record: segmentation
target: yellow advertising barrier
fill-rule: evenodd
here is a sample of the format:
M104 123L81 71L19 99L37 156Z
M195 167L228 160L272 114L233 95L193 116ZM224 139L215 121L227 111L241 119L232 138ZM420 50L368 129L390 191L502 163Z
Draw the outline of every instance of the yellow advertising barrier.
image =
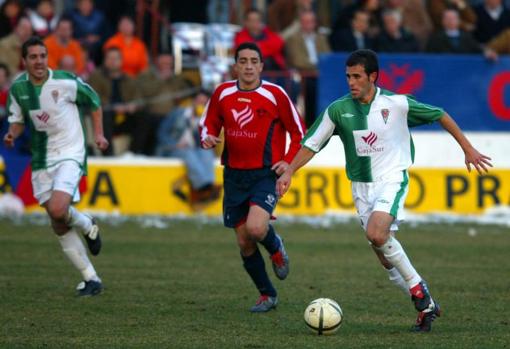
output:
M187 200L175 194L173 189L179 189L186 195L189 191L189 186L185 178L185 169L183 165L175 163L134 165L111 162L90 162L87 183L87 192L83 194L79 207L83 209L124 214L192 214L198 207L192 208ZM486 175L478 176L476 172L469 173L464 169L437 169L415 168L410 171L410 189L406 204L408 211L418 213L430 213L434 212L464 214L478 214L495 205L510 205L510 169L494 170ZM354 212L350 184L343 168L323 167L304 167L294 176L291 189L279 203L276 213L294 215L317 215L333 211ZM198 209L205 214L216 215L221 214L222 207L220 199ZM221 182L223 169L219 166L216 170L217 181ZM4 173L3 166L0 162L0 173ZM5 187L5 176L3 176L2 183Z
M80 207L93 210L114 211L124 214L142 214L146 213L165 214L193 213L189 203L173 193L173 188L182 187L185 193L190 188L183 180L186 171L182 165L141 167L122 165L99 165L91 164L89 168L88 191L83 197ZM495 205L510 205L510 169L491 171L489 175L479 176L475 173L469 173L464 169L431 169L415 168L410 173L410 188L406 206L412 212L420 213L443 212L470 214L478 214ZM329 211L344 211L355 212L351 196L350 184L342 168L305 167L294 176L292 188L278 204L277 214L319 215ZM221 214L221 199L201 209L205 214ZM222 168L216 168L218 182L221 181Z

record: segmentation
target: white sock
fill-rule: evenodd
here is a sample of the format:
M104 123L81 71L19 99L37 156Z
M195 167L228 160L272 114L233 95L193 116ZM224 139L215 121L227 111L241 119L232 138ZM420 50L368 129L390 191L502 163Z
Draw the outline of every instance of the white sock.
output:
M75 230L71 229L67 233L63 235L58 237L60 243L62 247L64 253L75 267L75 268L79 270L82 276L85 281L95 280L93 281L100 281L94 268L88 257L83 243L79 236Z
M91 218L84 214L78 211L75 207L71 206L69 206L68 214L68 218L67 225L68 223L71 227L76 228L84 234L88 233L91 229L92 225L92 221Z
M403 278L406 283L408 288L410 289L421 281L421 278L412 265L409 259L398 240L394 237L390 236L388 240L381 246L377 248L383 252L385 258L397 269L399 273Z
M398 288L403 291L406 295L410 296L410 291L408 286L404 279L397 269L394 267L390 269L385 269L388 273L389 280Z

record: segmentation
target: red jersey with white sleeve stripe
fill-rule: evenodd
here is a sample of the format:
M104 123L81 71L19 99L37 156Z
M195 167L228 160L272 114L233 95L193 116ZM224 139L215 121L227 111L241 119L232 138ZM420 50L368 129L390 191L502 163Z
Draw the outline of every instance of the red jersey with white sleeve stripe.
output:
M236 80L223 83L217 87L207 105L200 122L200 132L202 143L207 135L218 136L223 128L225 141L222 157L222 164L230 168L239 169L258 169L271 166L281 160L290 163L300 148L300 144L305 132L302 120L292 102L285 91L278 85L262 80L260 86L252 90L241 90ZM286 147L287 131L290 135L290 145L286 154Z

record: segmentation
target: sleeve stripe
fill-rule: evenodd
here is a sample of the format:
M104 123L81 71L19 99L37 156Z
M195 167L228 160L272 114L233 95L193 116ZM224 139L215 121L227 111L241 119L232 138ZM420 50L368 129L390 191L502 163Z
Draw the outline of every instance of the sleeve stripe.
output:
M335 129L335 125L331 120L329 114L329 108L327 108L322 116L320 123L311 129L309 131L302 144L309 149L315 152L320 151L323 146L329 139L332 135Z
M12 94L11 92L8 97L8 104L7 102L8 110L8 122L11 123L24 123L24 119L22 113L21 108Z
M301 137L304 137L304 131L302 127L301 120L301 119L292 101L288 95L282 87L278 85L264 81L264 83L278 88L287 99L287 100L290 105L293 116L294 121L297 126L299 131L301 135Z
M210 103L210 98L208 102L207 102L205 107L201 118L199 122L199 125L202 131L201 132L201 136L200 134L201 141L204 141L208 134L208 130L206 124L205 126L205 121L207 117Z

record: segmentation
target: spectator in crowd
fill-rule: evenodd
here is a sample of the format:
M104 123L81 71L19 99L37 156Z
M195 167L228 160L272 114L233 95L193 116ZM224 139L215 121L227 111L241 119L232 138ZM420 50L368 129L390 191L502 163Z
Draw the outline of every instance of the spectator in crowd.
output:
M59 17L55 12L55 8L53 0L40 0L37 5L35 10L28 10L28 16L32 24L33 30L36 35L40 37L44 37L48 36L52 32L53 32L57 25Z
M123 62L122 71L131 77L135 77L147 69L149 64L148 54L147 49L143 41L135 37L135 25L132 19L126 15L120 18L118 25L118 32L105 42L104 49L112 47L118 47L122 54L122 58Z
M436 31L443 29L443 14L447 9L451 9L456 10L459 16L459 28L464 31L469 32L473 31L475 28L477 18L475 13L469 2L465 0L428 0L428 7L429 13L434 25Z
M102 51L101 49L103 44L110 33L110 29L103 13L94 7L94 0L78 0L76 3L76 8L72 9L67 15L72 20L74 29L73 32L74 38L78 40L89 55L96 65L100 64L102 56Z
M20 0L7 0L1 4L0 9L0 39L8 35L13 31L19 20L23 16L25 12L24 7Z
M362 10L355 11L349 28L337 27L332 33L330 37L330 42L331 46L334 51L342 51L351 52L360 49L373 49L375 44L374 39L368 34L369 24L369 14Z
M487 58L492 59L497 59L499 54L510 54L510 28L505 30L498 35L489 42L485 51Z
M135 18L137 11L137 5L141 2L137 0L117 0L113 1L97 0L95 2L95 7L104 14L108 22L113 23L118 23L122 16L128 16L131 18ZM160 3L165 2L174 2L172 1L163 1L159 0Z
M367 34L372 38L377 36L381 28L381 4L380 0L361 0L353 2L353 3L342 8L338 14L334 25L332 29L333 33L349 27L349 25L352 21L356 12L360 10L366 12L369 18L368 25Z
M417 52L419 49L418 43L412 33L409 32L402 27L402 14L396 10L389 10L384 11L382 16L383 22L383 28L377 39L376 47L379 52L392 52L394 53Z
M7 110L6 108L9 90L10 84L10 73L6 64L0 63L0 136L2 137L6 132L8 128L8 123L6 118L7 116Z
M198 205L208 203L219 198L221 186L215 185L215 172L214 168L215 154L213 149L203 149L200 145L200 138L198 132L198 123L210 96L206 91L199 91L193 99L192 104L186 107L179 107L170 112L162 121L157 133L157 138L158 142L156 150L156 155L166 157L177 157L184 161L187 171L187 176L191 189L190 194L187 198L180 187L174 187L174 193L184 199L188 199L194 209Z
M387 0L385 3L385 9L397 10L401 14L402 22L402 27L411 32L418 42L420 49L424 49L428 39L433 30L432 22L423 0Z
M79 76L81 76L82 75L78 74L77 67L76 68L77 65L74 57L70 55L63 55L58 62L57 69L67 71Z
M210 23L220 23L227 24L235 21L234 16L234 9L235 5L231 1L217 0L209 0L207 6L207 21Z
M234 49L238 47L241 43L248 42L255 42L259 47L263 57L265 70L286 70L286 64L284 56L284 41L280 36L269 29L262 21L262 14L259 10L252 8L245 13L243 29L234 36Z
M138 79L138 85L140 86L145 108L143 115L136 119L135 124L136 131L133 135L133 140L131 150L137 154L154 155L156 143L156 136L157 130L163 118L175 108L182 99L191 96L193 90L192 84L181 76L174 74L174 60L172 55L168 53L162 53L156 58L155 67L142 74Z
M47 37L44 41L48 51L48 66L52 69L57 69L62 58L66 56L73 57L76 73L79 75L83 73L85 68L85 54L78 41L74 40L72 35L73 31L73 26L72 22L69 18L63 17L59 21L54 33Z
M444 11L442 17L443 29L432 34L427 45L427 52L436 53L454 53L458 54L467 53L481 53L482 51L480 44L476 41L470 33L465 31L460 28L460 19L458 11L450 8Z
M308 128L312 124L316 117L317 81L317 67L319 55L330 52L330 48L326 37L316 31L317 27L316 14L312 11L305 11L300 14L300 31L292 35L286 42L286 50L289 66L299 70L302 76L302 89L305 99L305 122Z
M99 95L103 106L103 125L105 138L109 141L111 146L102 153L108 156L121 154L129 148L130 134L132 131L132 119L138 107L135 101L140 101L140 96L138 87L135 81L124 73L121 68L123 58L120 49L113 47L106 49L104 59L103 66L91 74L89 81L90 84Z
M290 36L299 31L300 20L299 18L301 13L305 11L314 11L313 0L275 0L268 6L267 11L268 27L275 32L278 32L281 37L286 41Z
M21 50L22 45L32 34L32 26L30 21L25 17L19 18L19 20L13 32L9 35L1 39L0 40L0 62L4 63L7 65L12 76L16 76L18 72L24 69L22 61Z
M503 0L484 0L483 2L474 8L477 17L476 28L474 32L474 35L478 42L485 44L495 37L507 28L510 28L510 12L504 5Z

